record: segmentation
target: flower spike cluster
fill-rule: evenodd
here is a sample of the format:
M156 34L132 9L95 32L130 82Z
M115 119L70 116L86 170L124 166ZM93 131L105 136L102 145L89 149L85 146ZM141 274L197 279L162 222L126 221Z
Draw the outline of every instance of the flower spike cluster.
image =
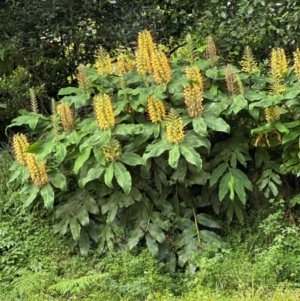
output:
M107 163L114 162L120 157L122 153L121 148L120 142L114 139L111 139L108 144L104 145L102 149L104 154L105 160Z
M68 103L64 102L63 102L58 105L57 106L56 110L58 115L60 116L64 131L68 132L68 131L72 130L74 123L73 117L73 113Z
M166 112L165 107L162 101L158 100L156 100L152 95L147 98L147 104L148 112L150 120L154 123L161 122L165 119L166 115Z
M97 121L99 127L103 130L107 130L111 128L115 125L115 118L111 100L109 95L105 94L103 95L95 95L94 98L94 114Z
M297 76L298 80L300 80L300 51L298 47L293 53L294 61L294 69Z
M232 66L230 64L226 66L225 73L225 78L227 86L228 91L230 95L234 95L243 94L244 92L243 84L242 83L239 77L235 72Z
M185 136L183 128L183 122L181 117L176 113L175 109L171 109L166 119L166 137L169 143L173 143L177 144L181 143L184 139Z
M16 134L13 138L13 147L15 156L15 160L20 164L27 167L28 171L29 171L30 177L33 183L37 187L41 187L47 183L48 183L48 176L46 170L46 166L44 162L38 163L36 154L28 153L25 152L28 147L29 147L29 143L25 135L21 134Z
M274 106L272 106L265 108L265 120L268 122L272 122L280 119L280 107L276 105Z
M82 64L80 64L78 68L77 78L78 84L79 89L83 91L83 93L87 93L87 92L90 87L91 83L89 78L87 74L86 67Z
M241 67L243 72L250 74L259 69L258 68L258 67L255 59L252 52L251 48L248 46L246 46L244 50L244 53L241 61L240 62Z
M110 56L108 52L102 47L100 46L96 54L96 57L95 66L97 70L99 75L106 74L111 74L113 69L113 68Z
M217 52L216 47L214 41L212 37L208 37L206 47L206 58L209 62L211 67L212 66L215 66L217 62Z
M158 50L154 50L151 55L151 59L153 70L154 81L158 84L162 84L167 83L171 80L171 69L168 60L166 56L162 51Z

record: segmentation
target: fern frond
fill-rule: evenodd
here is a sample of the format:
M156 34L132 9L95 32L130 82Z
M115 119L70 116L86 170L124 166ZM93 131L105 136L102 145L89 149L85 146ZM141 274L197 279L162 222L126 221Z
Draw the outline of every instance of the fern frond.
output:
M108 275L106 274L94 274L92 275L85 276L75 279L71 279L62 281L49 287L49 290L58 292L59 293L63 295L72 294L82 292L89 289L91 286L95 285L98 280L108 277Z
M242 66L242 71L243 71L249 74L253 73L254 71L258 69L257 64L253 55L251 48L248 46L246 46L244 50L244 53L241 61L240 62L241 68Z

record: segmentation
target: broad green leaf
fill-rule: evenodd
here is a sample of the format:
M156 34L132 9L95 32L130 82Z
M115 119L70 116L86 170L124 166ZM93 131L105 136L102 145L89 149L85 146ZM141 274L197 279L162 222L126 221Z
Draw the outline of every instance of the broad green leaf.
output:
M240 179L235 177L235 182L234 189L241 203L244 205L246 204L246 195L244 187L244 183L240 181Z
M219 131L223 132L230 133L230 127L223 119L219 117L215 117L214 115L208 115L204 114L203 117L204 120L208 127L215 131Z
M249 105L249 108L250 112L253 108L257 107L264 108L275 105L279 104L283 100L283 96L281 95L266 95L261 101L253 103Z
M201 213L197 215L197 219L198 223L207 227L214 228L222 228L222 223L213 219L212 217L204 213Z
M84 179L83 177L82 184L84 188L85 184L93 180L97 179L101 176L105 169L105 167L99 164L96 165L96 166L90 169L89 170L86 177Z
M157 258L158 256L158 245L155 239L148 233L147 233L145 237L146 239L146 244L149 251L154 258Z
M278 121L274 124L275 127L279 132L288 134L289 133L289 129L282 123Z
M72 236L75 241L79 241L80 237L80 235L81 227L76 217L72 217L70 220L70 228L72 235Z
M93 214L98 215L100 211L98 206L96 202L91 196L87 196L85 199L84 205L87 211Z
M35 200L38 194L39 190L39 189L32 185L31 192L27 199L26 200L23 206L26 208L27 207Z
M245 173L238 169L232 168L231 171L232 175L240 181L244 187L251 191L253 190L252 184Z
M157 143L151 144L147 146L146 151L143 157L146 160L151 157L156 157L162 154L164 151L169 150L172 148L172 145L165 140L159 140Z
M110 164L106 167L106 168L104 176L104 181L107 186L111 188L113 188L112 182L114 171L114 167L112 163Z
M128 241L128 246L129 250L131 250L138 244L141 239L145 234L145 232L139 227L138 227L130 233L130 237Z
M148 227L148 230L152 237L157 241L161 243L165 241L165 237L164 233L160 227L156 224L152 223L150 223Z
M196 166L198 171L200 171L202 167L202 160L199 154L199 153L196 152L195 149L185 144L186 143L181 143L179 147L180 148L180 152L185 158L188 162Z
M174 169L176 169L178 165L178 161L180 156L179 146L178 145L174 145L170 151L169 152L169 158L168 162L170 166Z
M265 96L266 95L258 91L248 90L246 91L245 92L244 97L247 99L251 101L255 101L259 100Z
M188 131L182 143L190 146L196 148L203 146L204 147L209 151L211 147L210 141L205 137L200 136L200 135L193 131Z
M242 210L239 204L241 203L237 202L234 202L234 207L235 213L241 225L242 224L244 223L244 215Z
M220 202L223 200L228 191L228 186L229 180L231 175L229 171L228 173L225 174L221 180L219 186L219 192L218 194Z
M210 78L214 79L218 79L218 70L216 66L215 67L207 69L205 72L205 75Z
M226 163L222 163L216 167L213 171L210 178L210 187L212 187L219 179L225 171L227 169L227 165Z
M208 136L207 127L207 126L203 118L201 117L197 118L194 118L192 122L193 128L196 133L202 136Z
M124 165L120 162L116 162L113 164L114 174L114 175L118 183L123 189L126 194L129 194L131 189L132 183L131 175L130 174Z
M55 149L55 145L52 139L50 140L41 140L34 143L29 146L26 150L27 151L25 152L38 154L38 161L40 161L42 160Z
M214 232L206 230L202 230L200 231L201 237L205 242L206 242L210 244L215 243L218 247L219 248L224 248L226 244L224 242L219 235L218 235Z
M79 244L80 252L82 256L87 256L90 248L90 240L88 235L86 231L82 228L81 228Z
M43 116L39 114L29 113L25 111L26 113L23 115L16 118L12 120L12 124L8 126L7 127L7 128L15 126L22 126L28 124L31 130L33 130L35 129L40 118L43 118Z
M67 189L67 185L66 178L62 173L56 172L53 178L51 178L51 182L55 187L60 189L64 191Z
M52 186L48 183L42 187L40 191L41 195L44 200L44 204L47 209L49 210L53 208L54 200L54 192Z
M82 205L78 207L75 213L75 215L82 226L88 226L89 224L89 215L85 207L85 206Z
M275 184L273 184L275 183L270 181L269 183L269 187L273 195L276 196L278 195L278 190Z
M243 109L247 107L248 103L246 99L245 99L243 95L238 95L233 97L233 102L231 106L233 112L236 114Z
M58 95L64 95L77 94L81 92L81 90L80 89L76 87L73 87L69 86L71 87L62 88L58 91Z
M134 153L130 152L126 152L121 155L121 157L117 160L123 162L125 164L132 166L141 165L145 165L146 163L145 159Z
M58 143L60 144L56 145L56 149L55 156L57 161L57 165L58 164L62 163L65 158L67 153L66 146L66 145L62 143Z
M113 129L112 132L116 135L124 136L131 135L131 136L139 134L143 132L143 124L118 124L120 125L116 125Z
M300 129L296 129L298 128L294 129L283 135L282 140L282 144L285 144L297 138L297 140L300 135Z
M229 180L228 184L229 196L232 201L234 200L234 193L235 181L233 176L231 174Z
M85 161L87 161L90 156L91 148L86 148L79 156L75 161L74 168L74 173L77 174L79 170L83 165Z

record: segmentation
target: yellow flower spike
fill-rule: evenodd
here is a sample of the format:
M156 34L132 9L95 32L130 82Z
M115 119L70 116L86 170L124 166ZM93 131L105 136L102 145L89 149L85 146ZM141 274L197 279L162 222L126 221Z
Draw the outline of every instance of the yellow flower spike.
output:
M191 118L195 118L200 117L202 116L203 108L203 104L202 106L203 99L201 91L200 86L195 84L185 84L184 87L184 93L185 103L188 109L189 114Z
M273 106L265 108L265 120L268 122L272 122L276 121L280 119L280 107L276 105L274 106Z
M104 145L102 149L104 154L105 160L107 163L114 162L121 156L122 152L120 143L116 140L115 139L111 139L108 144Z
M102 130L106 130L112 128L115 124L115 118L111 100L109 95L105 94L103 95L95 95L94 98L94 114L97 121L98 125Z
M258 68L258 67L255 59L252 52L251 48L248 46L246 46L244 50L244 53L241 61L240 62L241 67L243 72L250 74L259 69Z
M51 108L52 114L51 118L52 124L53 133L56 145L60 144L59 143L58 134L59 136L59 129L57 117L56 103L53 97L51 100Z
M288 69L288 65L286 56L283 48L273 48L271 52L271 60L270 58L271 64L271 72L283 76L284 74Z
M25 153L25 150L29 147L29 143L26 136L23 134L17 134L13 136L13 149L15 157L15 159L18 163L22 165L26 165L26 159L27 153Z
M185 136L183 128L183 122L181 117L176 113L175 109L171 109L166 119L166 137L169 143L173 143L177 144L181 143L184 139Z
M147 98L147 105L149 117L151 121L151 122L155 123L160 122L164 120L166 116L166 112L165 107L162 101L156 100L152 95Z
M122 76L126 74L128 72L132 71L134 66L133 61L129 56L125 54L122 54L118 56L117 61L117 75Z
M234 95L243 94L243 90L244 91L242 83L240 79L233 69L232 64L231 66L230 64L226 66L225 71L225 78L228 90L230 95Z
M111 74L113 70L113 67L109 53L101 46L100 46L97 52L95 58L96 56L95 66L99 75L107 74Z
M34 185L39 188L48 183L48 176L46 170L46 166L44 162L38 163L37 160L37 156L36 154L28 153L26 157L26 162L30 176L31 179Z
M71 130L73 127L74 122L73 117L73 113L68 103L64 102L63 102L58 105L57 106L56 110L58 115L60 116L63 127L66 132Z
M153 72L154 80L157 84L161 84L168 83L171 79L171 69L167 58L165 54L162 52L158 50L154 50L151 55L151 60L153 68Z
M217 52L216 47L214 41L212 37L208 37L206 47L206 58L209 62L211 66L212 66L216 65L217 59Z
M156 47L150 32L146 30L144 30L138 34L138 48L136 52L136 62L137 70L139 74L144 76L147 72L152 74L153 67L152 69L151 58L151 54L155 49Z
M91 83L89 78L87 74L86 67L82 64L80 64L78 68L77 79L79 89L80 89L84 92L82 93L86 93L90 87Z
M294 61L294 69L297 76L298 80L300 80L300 51L298 47L293 53Z
M185 73L187 77L199 86L200 90L203 90L203 79L200 70L197 66L192 66L190 67L186 67L185 69Z

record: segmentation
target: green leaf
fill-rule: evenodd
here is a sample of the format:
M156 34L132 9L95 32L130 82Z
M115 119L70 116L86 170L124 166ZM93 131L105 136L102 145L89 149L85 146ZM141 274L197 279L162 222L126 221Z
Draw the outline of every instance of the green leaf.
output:
M98 215L100 211L96 201L90 196L87 196L85 199L84 205L87 211L93 214Z
M18 126L29 125L30 129L33 130L35 129L40 118L43 117L43 116L39 114L29 113L25 111L26 113L25 115L19 116L16 118L12 120L12 124L6 127L8 128L14 126Z
M61 143L57 145L56 146L56 151L55 156L57 161L57 165L58 164L62 163L67 154L66 145L62 143Z
M146 151L143 157L146 160L151 157L157 157L163 153L164 151L169 150L172 148L172 145L165 140L159 140L159 141L153 144L148 145L146 149Z
M188 162L196 166L198 171L200 171L202 167L202 160L199 154L199 153L196 152L195 149L184 143L181 143L179 147L180 147L180 151L181 153L185 158Z
M129 194L131 189L132 183L131 175L130 174L127 170L125 166L120 162L115 162L113 165L114 171L114 175L118 183L123 189L126 194Z
M201 213L197 215L197 219L198 223L207 227L214 228L222 228L222 226L221 222L215 220L210 216L204 213Z
M72 235L73 239L76 241L78 241L80 239L80 235L81 227L76 217L72 217L70 220L70 228Z
M178 165L178 161L180 156L179 146L178 145L174 145L170 151L169 154L169 158L168 162L170 166L174 169L176 169Z
M225 171L227 169L227 165L226 163L222 163L216 167L213 171L210 178L210 187L212 187L219 179Z
M234 207L235 213L241 225L242 224L244 223L244 215L239 202L234 202Z
M215 131L230 133L230 127L223 119L219 117L215 117L214 115L207 115L203 114L203 118L208 127Z
M228 191L228 186L229 180L231 175L229 171L228 173L225 174L221 180L219 186L219 192L218 194L220 203L223 200Z
M229 196L232 201L234 200L234 193L235 181L233 176L231 174L228 184Z
M289 129L282 123L278 121L274 124L275 127L279 132L288 134L289 133Z
M80 89L76 87L65 87L67 88L62 88L58 91L58 95L69 95L75 93L73 94L77 94L80 93Z
M210 68L206 70L205 75L210 78L214 79L218 79L218 71L217 67L212 67L214 68Z
M89 170L86 177L83 178L82 183L82 184L84 188L85 184L93 180L97 179L101 176L105 169L105 167L99 164L96 165L96 166L90 169Z
M123 162L125 164L132 166L141 165L145 165L146 163L145 159L134 153L130 152L126 152L122 154L122 156L117 160Z
M269 187L273 195L276 196L278 195L278 190L275 184L273 184L275 183L270 181L269 183Z
M208 136L207 127L207 126L203 118L201 117L197 118L194 118L192 122L193 128L196 133L202 136Z
M87 256L90 248L90 240L88 235L86 231L82 228L81 228L79 244L80 252L82 256Z
M56 172L53 178L51 178L51 182L55 187L60 189L64 191L67 190L67 185L66 178L62 173Z
M165 237L164 233L160 227L156 224L150 223L148 229L149 232L154 239L155 237L155 240L161 243L165 241Z
M27 207L34 201L38 194L39 190L38 188L32 185L31 192L29 196L26 200L23 206L26 208Z
M79 170L83 165L85 161L87 161L90 156L91 148L86 148L79 156L75 161L74 168L74 173L77 174Z
M248 103L246 99L245 99L243 95L238 95L233 97L233 102L231 106L230 106L233 112L236 114L243 109L247 107Z
M27 151L25 152L38 154L38 159L39 161L43 159L49 154L52 152L55 146L53 142L53 140L40 140L30 145L26 150Z
M206 230L200 230L201 238L206 242L210 244L215 242L218 248L223 248L225 247L225 243L224 242L221 238L220 236L215 233L211 231Z
M131 135L131 136L139 134L143 132L143 128L144 128L143 124L118 124L113 128L112 132L116 135L124 136Z
M42 187L40 191L41 195L42 196L44 200L44 204L47 209L49 210L53 208L54 200L54 192L52 186L48 183Z
M104 176L104 181L107 186L111 188L113 188L112 182L114 170L114 167L112 163L110 164L106 167L106 168Z
M193 131L188 131L184 139L183 144L186 144L192 147L197 148L202 146L206 148L208 150L210 150L211 146L210 141L206 138L201 136L195 132Z
M155 259L156 258L158 257L158 245L155 239L148 233L147 233L145 237L146 239L146 244L149 251Z
M232 175L239 180L240 183L246 188L251 191L253 190L253 188L252 184L245 173L238 169L232 168L231 171Z
M234 180L235 178L235 184L234 189L242 204L245 205L246 203L246 195L244 187L244 183L240 181L241 180L235 177Z
M79 206L76 211L75 215L82 226L88 226L89 224L89 216L88 212L85 207L85 206L80 205L82 206Z
M145 234L145 232L139 227L136 228L136 229L131 232L130 237L128 241L128 246L129 250L131 250L138 244L141 239Z

